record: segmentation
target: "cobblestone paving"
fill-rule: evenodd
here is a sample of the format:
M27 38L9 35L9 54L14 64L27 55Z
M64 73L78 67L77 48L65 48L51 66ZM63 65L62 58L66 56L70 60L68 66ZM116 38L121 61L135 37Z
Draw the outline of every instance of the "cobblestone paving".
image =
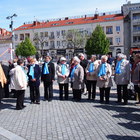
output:
M1 135L0 136L0 140L9 140L7 138Z
M99 104L99 95L97 94L96 101L88 101L86 96L83 95L81 102L73 102L71 98L67 101L62 101L58 100L58 96L57 86L55 86L54 95L54 100L51 102L43 101L43 89L41 86L41 96L42 96L40 105L34 104L30 104L29 93L27 89L25 102L26 108L22 110L15 110L15 99L11 98L12 99L3 99L1 106L0 117L0 127L1 127L17 135L22 137L27 140L140 140L140 107L135 105L135 101L130 101L128 105L124 106L125 105L118 105L115 103L116 99L116 94L115 96L113 92L111 95L111 101L109 105L105 104ZM0 135L0 140L6 140L5 138ZM111 91L114 92L114 90Z

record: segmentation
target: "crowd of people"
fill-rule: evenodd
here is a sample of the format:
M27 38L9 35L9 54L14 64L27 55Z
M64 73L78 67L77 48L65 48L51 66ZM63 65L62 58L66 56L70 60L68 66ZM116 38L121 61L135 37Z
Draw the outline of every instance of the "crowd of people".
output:
M57 80L59 87L59 100L69 100L69 88L70 88L69 84L71 85L73 96L74 101L81 101L81 95L87 92L88 96L88 100L96 100L96 87L99 87L100 103L104 103L109 104L110 98L110 91L113 84L113 80L115 81L117 88L117 103L121 103L125 105L128 103L128 85L131 81L134 85L135 91L138 96L138 104L140 104L140 54L136 54L135 56L133 65L129 62L124 54L120 53L117 55L117 59L115 67L111 66L112 62L110 58L109 60L107 55L101 56L101 60L97 59L96 55L91 55L90 59L86 61L84 54L80 53L78 56L74 56L68 65L66 57L61 57L55 68L55 66L50 56L45 56L44 63L40 66L34 58L30 58L29 63L25 63L24 59L13 60L13 63L10 63L9 67L9 71L5 72L4 69L4 65L0 63L0 100L2 97L2 91L3 89L6 93L10 88L11 94L12 92L17 99L16 106L16 110L20 110L25 107L24 102L24 95L28 85L29 87L31 104L40 104L40 82L43 81L44 91L44 101L51 101L53 98L53 83L56 79L55 80L55 75L57 75ZM9 96L8 94L5 94L5 98Z

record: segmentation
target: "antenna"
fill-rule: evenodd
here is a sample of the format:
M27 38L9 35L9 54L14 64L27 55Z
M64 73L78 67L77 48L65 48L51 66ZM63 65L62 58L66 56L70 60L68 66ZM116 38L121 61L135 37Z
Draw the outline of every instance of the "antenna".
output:
M95 13L96 14L98 14L98 8L96 8Z

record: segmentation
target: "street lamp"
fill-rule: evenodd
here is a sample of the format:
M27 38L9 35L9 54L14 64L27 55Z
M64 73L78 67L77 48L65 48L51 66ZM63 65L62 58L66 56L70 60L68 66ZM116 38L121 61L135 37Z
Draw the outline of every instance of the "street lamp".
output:
M9 28L11 28L11 31L13 31L13 17L18 17L16 16L18 15L14 14L11 16L6 17L6 19L11 19L11 25L10 23Z
M11 20L11 24L9 26L10 30L11 28L12 36L12 43L10 49L11 47L11 59L13 59L13 53L14 49L13 46L14 48L13 41L13 17L17 17L17 15L15 13L11 16L6 17L6 19Z

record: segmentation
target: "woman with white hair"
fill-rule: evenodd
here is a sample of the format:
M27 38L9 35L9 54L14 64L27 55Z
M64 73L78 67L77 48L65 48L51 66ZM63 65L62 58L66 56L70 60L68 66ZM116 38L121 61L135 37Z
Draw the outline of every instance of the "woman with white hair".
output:
M63 100L63 90L64 88L65 100L68 100L68 89L69 77L68 79L69 75L69 68L67 64L66 63L66 58L65 57L61 57L60 59L60 63L57 65L56 69L56 73L58 77L57 79L59 86L60 97L59 95L60 100Z
M115 74L114 78L115 82L117 85L117 89L118 101L116 102L121 103L122 101L123 98L124 100L124 105L126 105L128 101L128 96L127 87L130 81L130 63L126 60L126 56L125 55L120 53L120 54L117 55L117 62L115 70ZM123 96L121 92L121 91L123 90Z
M97 71L97 77L98 75L97 82L97 86L99 87L100 91L100 103L103 103L104 101L104 95L105 97L106 102L104 103L108 104L109 103L110 91L111 88L113 84L112 85L112 80L111 78L112 72L110 64L107 63L107 61L108 57L105 55L104 54L101 58L101 63L98 68Z
M91 93L92 95L92 99L95 100L96 93L96 89L97 77L96 72L97 74L97 69L99 64L100 63L96 62L96 55L92 55L90 59L91 60L88 64L86 70L86 75L87 83L88 87L87 85L88 89L88 98L90 101L91 97Z
M75 56L74 59L74 66L71 72L71 75L70 76L73 83L73 88L72 86L73 92L73 99L77 101L80 101L81 99L81 93L82 91L81 90L83 89L84 75L84 71L81 65L80 64L80 59L79 58Z

